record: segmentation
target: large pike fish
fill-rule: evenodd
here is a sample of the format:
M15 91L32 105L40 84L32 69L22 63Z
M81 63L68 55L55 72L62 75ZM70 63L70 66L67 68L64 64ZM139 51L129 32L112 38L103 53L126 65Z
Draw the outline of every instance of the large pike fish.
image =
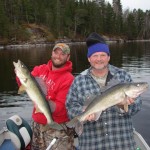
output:
M52 128L60 130L62 129L62 126L57 123L53 121L51 114L51 110L48 101L47 101L43 92L37 81L35 79L31 74L27 67L24 64L24 63L19 60L17 61L19 62L13 62L13 64L15 68L15 72L21 83L22 84L20 88L24 89L30 98L34 103L37 109L41 111L46 117L47 118L47 122L50 126Z
M121 102L125 101L126 105L124 107L125 111L128 111L128 106L126 102L127 102L128 97L133 99L136 98L145 91L148 87L148 83L144 82L139 82L137 83L121 83L116 85L112 87L107 90L102 94L93 99L91 103L90 103L82 114L74 118L69 122L68 121L67 126L71 128L74 127L77 134L80 135L81 135L83 129L83 125L85 120L87 116L94 113L96 116L95 122L96 121L99 119L101 112L110 107L118 104Z

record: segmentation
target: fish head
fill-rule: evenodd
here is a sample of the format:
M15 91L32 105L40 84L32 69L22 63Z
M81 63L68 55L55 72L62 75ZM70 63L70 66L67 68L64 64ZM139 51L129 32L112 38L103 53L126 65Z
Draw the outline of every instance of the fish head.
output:
M124 92L125 92L126 95L131 98L136 98L141 94L147 90L149 85L148 84L147 82L138 82L134 83L131 83L127 84L127 85Z
M13 64L15 68L15 72L17 76L20 80L23 85L22 81L23 82L25 82L30 74L30 72L26 66L25 67L24 63L19 60L17 61L19 62L13 62Z

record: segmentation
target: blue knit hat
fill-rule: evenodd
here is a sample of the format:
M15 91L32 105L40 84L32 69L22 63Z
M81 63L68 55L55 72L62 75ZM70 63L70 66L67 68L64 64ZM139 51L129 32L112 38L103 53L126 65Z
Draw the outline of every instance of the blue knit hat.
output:
M103 43L98 43L94 44L88 47L88 50L87 57L89 57L96 52L104 52L108 54L109 56L110 54L110 53L108 45Z

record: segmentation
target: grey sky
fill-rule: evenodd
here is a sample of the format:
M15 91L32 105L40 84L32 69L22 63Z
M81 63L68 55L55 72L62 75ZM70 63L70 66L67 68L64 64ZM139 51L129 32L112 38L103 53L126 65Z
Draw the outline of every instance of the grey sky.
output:
M138 9L139 8L143 10L143 11L150 10L150 0L121 0L121 3L123 7L123 9L125 9L130 8L128 9L133 10L134 8ZM112 0L105 0L108 1L112 4Z

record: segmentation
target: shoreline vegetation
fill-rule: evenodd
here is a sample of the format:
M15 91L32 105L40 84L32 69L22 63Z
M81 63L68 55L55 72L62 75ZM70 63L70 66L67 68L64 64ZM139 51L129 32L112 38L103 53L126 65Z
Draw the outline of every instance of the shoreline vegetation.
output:
M25 29L24 27L24 32L28 35L26 39L24 36L26 35L20 33L20 37L17 38L13 37L10 39L8 39L0 38L0 50L3 49L20 49L25 48L40 47L44 47L49 45L53 45L59 42L64 43L70 44L70 45L74 44L78 45L79 44L85 44L86 38L85 36L79 34L79 35L75 37L71 37L71 38L66 36L58 37L58 38L45 27L46 26L34 24L26 25L26 27ZM101 35L105 40L108 44L113 43L117 43L122 44L120 43L135 42L150 42L150 39L128 39L127 37L123 36L112 35L106 34L101 34Z
M57 0L51 0L37 1L33 0L25 1L15 1L1 0L0 3L0 49L7 48L19 48L26 47L41 46L49 44L53 44L59 41L61 42L72 43L85 42L86 37L92 32L96 32L105 38L109 42L114 43L114 42L118 43L131 42L139 40L141 41L149 39L150 41L150 10L146 10L136 9L131 10L128 8L124 10L122 8L122 4L120 0L114 0L110 3L104 0L96 0L92 1L86 0L71 0L67 1Z

